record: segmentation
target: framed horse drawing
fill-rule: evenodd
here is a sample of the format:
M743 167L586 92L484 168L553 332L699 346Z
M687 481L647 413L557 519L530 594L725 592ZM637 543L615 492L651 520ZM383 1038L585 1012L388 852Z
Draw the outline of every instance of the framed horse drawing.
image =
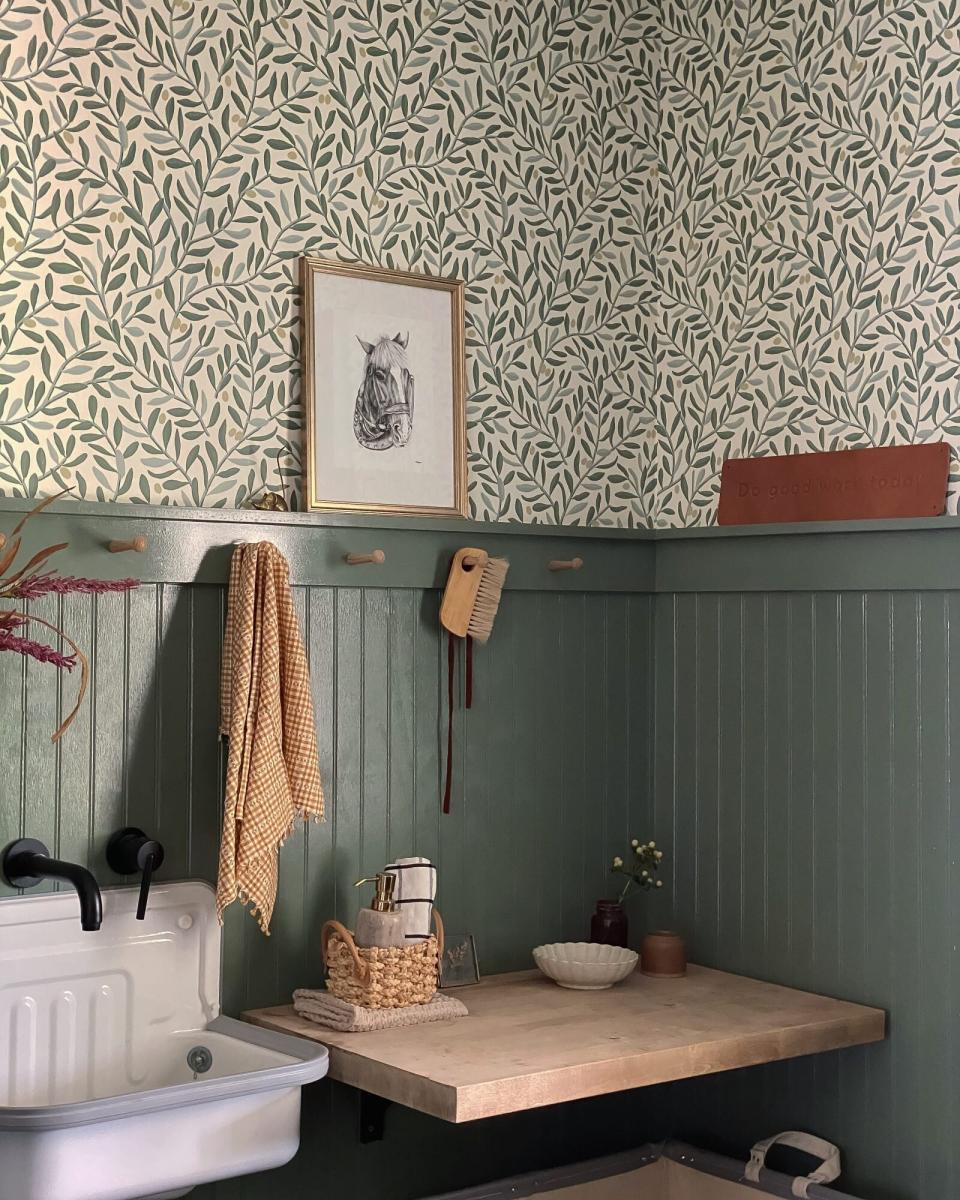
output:
M302 327L303 397L306 417L305 492L308 509L442 516L466 516L466 464L464 334L464 288L463 281L306 257L301 260L303 294Z

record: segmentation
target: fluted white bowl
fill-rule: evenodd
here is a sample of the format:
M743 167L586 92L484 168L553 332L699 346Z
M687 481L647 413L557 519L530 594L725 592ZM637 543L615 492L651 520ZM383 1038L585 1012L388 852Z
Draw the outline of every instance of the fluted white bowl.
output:
M637 966L638 954L630 949L594 943L568 942L540 945L533 950L534 961L541 972L561 986L578 990L599 990L608 988L626 978Z

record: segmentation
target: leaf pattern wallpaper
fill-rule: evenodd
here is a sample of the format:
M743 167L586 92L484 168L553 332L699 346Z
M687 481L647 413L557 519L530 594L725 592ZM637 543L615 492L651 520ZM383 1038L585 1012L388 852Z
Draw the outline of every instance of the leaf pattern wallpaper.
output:
M304 253L462 277L468 281L468 414L472 510L480 518L563 522L635 520L637 500L628 468L652 424L652 264L646 236L654 197L656 113L652 6L624 0L0 0L0 210L4 226L0 276L0 491L28 495L67 485L77 498L236 507L266 487L299 489L302 415L299 405L296 259Z
M265 488L299 492L301 432L296 261L304 253L463 277L467 282L468 426L472 515L484 519L606 524L695 525L712 521L724 457L960 437L960 3L930 0L36 0L0 1L0 493L32 495L68 485L77 498L238 507Z
M713 520L722 461L728 457L948 439L956 442L960 428L960 3L930 0L746 0L710 3L662 0L660 150L661 215L657 254L659 287L656 443L642 488L657 521L665 525L701 524Z

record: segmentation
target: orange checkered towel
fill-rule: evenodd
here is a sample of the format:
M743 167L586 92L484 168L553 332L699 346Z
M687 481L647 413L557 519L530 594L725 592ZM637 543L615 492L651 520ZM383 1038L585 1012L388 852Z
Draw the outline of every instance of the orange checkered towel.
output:
M278 850L299 819L323 819L324 807L308 666L290 592L288 562L271 542L237 545L231 563L221 678L221 734L230 738L217 892L217 912L222 923L224 909L235 900L250 904L264 934L268 934L278 886Z

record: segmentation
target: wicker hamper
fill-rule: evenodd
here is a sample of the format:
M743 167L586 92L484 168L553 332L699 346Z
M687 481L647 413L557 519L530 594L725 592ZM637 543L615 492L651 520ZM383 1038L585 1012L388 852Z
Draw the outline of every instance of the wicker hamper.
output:
M424 941L403 947L373 948L358 948L351 932L338 921L327 921L321 931L322 953L328 974L327 990L341 1000L370 1009L400 1008L429 1002L437 991L439 958L443 950L443 927L439 912L433 910L436 933Z

